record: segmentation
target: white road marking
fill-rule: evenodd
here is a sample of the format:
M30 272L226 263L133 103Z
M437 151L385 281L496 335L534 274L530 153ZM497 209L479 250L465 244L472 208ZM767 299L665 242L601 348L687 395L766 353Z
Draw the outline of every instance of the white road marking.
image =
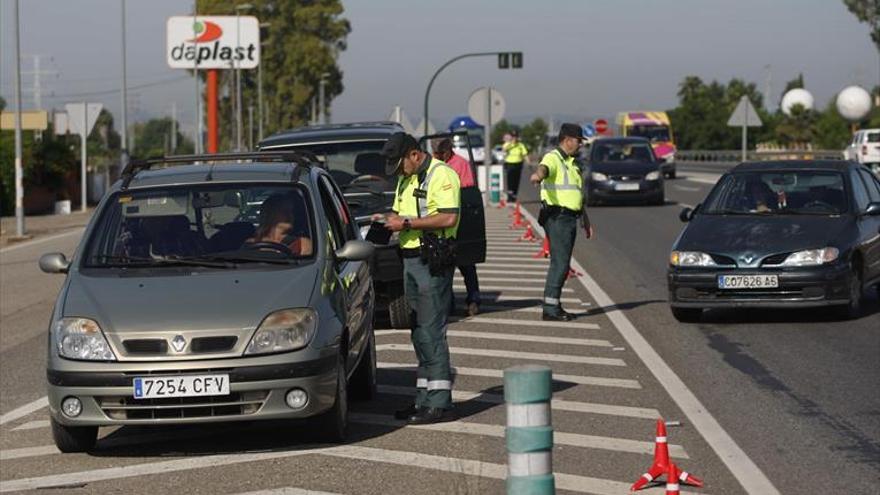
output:
M19 419L48 406L48 398L45 396L19 407L0 416L0 425Z
M512 270L501 270L485 269L481 268L481 264L477 266L478 275L482 276L484 274L503 274L508 275L514 273L526 275L539 275L545 278L546 276L547 270L526 270L522 269L514 271Z
M42 446L30 447L14 449L0 450L0 461L6 461L23 458L36 457L57 454L61 452L53 445Z
M552 377L554 382L563 383L572 383L580 385L597 386L617 388L636 389L642 389L640 383L636 380L561 374L553 373ZM492 378L503 378L503 370L463 367L454 366L454 374L464 376L472 376ZM410 364L389 362L380 362L376 365L382 369L397 369L409 371L415 371L416 367Z
M679 203L679 206L682 206L684 208L689 208L693 209L694 207L694 206L689 204L683 203Z
M488 303L499 302L531 301L533 301L538 304L542 304L543 297L533 296L523 296L502 294L493 299L485 301ZM581 299L572 297L568 298L562 297L564 298L559 298L562 303L583 304Z
M450 347L449 352L453 354L528 360L542 362L550 361L555 362L585 364L622 367L626 366L625 362L621 359L613 358L603 358L586 356L564 355L544 353L537 353L483 349L455 347ZM411 344L382 344L377 346L377 351L401 351L414 352Z
M689 187L678 185L676 185L672 186L676 189L684 191L693 192L700 191L700 187Z
M716 184L719 179L720 179L721 175L717 174L694 172L687 172L685 176L682 177L683 180L694 182L712 185ZM522 214L525 216L525 213Z
M50 422L47 420L36 420L27 422L12 429L12 431L18 431L36 429L42 428L46 428L50 426Z
M595 339L570 338L554 337L543 335L530 335L488 332L482 332L455 330L447 330L447 337L470 338L492 340L501 340L569 345L603 347L612 347L611 343L605 340ZM396 329L392 330L376 330L375 335L410 335L411 331L403 329Z
M481 267L500 268L531 268L529 269L543 268L538 265L524 265L520 263L496 263L493 258L493 261L485 263L478 265L478 274ZM546 274L546 268L544 272Z
M307 490L291 487L283 487L279 488L239 493L238 495L341 495L334 492L330 492Z
M780 493L767 477L730 436L687 386L638 331L620 309L608 309L606 314L630 346L656 378L702 436L725 464L746 492L767 495L776 495ZM571 261L573 267L585 275L577 278L600 307L613 308L617 305L595 281L580 264L574 256ZM523 209L523 214L535 224L534 218L527 210ZM537 225L536 229L543 235L543 228Z
M477 323L486 323L506 325L536 326L541 327L588 329L592 330L600 328L599 324L574 322L564 322L533 320L506 319L502 318L473 317L460 322Z
M353 422L386 426L402 426L407 429L415 429L503 438L505 437L505 426L501 425L459 421L426 425L406 425L404 421L397 420L390 416L362 413L351 413L350 417ZM553 431L554 445L563 445L584 448L615 451L649 455L653 454L655 443L651 441L641 441L618 438L578 434ZM685 459L689 458L682 446L669 444L669 450L670 456Z
M544 289L544 286L522 287L486 285L481 285L480 286L481 291L503 291L534 292L543 293ZM464 283L458 284L454 284L452 289L459 290L466 290ZM568 288L563 288L562 293L573 293L575 290Z
M552 410L593 414L609 415L654 420L661 416L657 409L624 406L552 399L551 406ZM457 401L472 401L490 404L505 404L504 395L453 389L452 398ZM411 387L379 385L378 389L381 393L393 395L414 395L415 389Z
M543 308L539 306L523 307L497 305L479 304L480 314L491 314L497 312L503 312L507 311L516 312L522 312L535 313L539 314L543 312ZM450 317L449 322L459 321L467 321L472 317ZM464 295L458 299L458 303L464 303Z
M545 277L537 278L530 278L520 277L516 278L496 277L483 277L479 277L480 282L497 282L514 283L535 284L539 284L543 287L545 281ZM456 276L453 282L463 282L463 278Z
M521 257L505 256L493 256L492 259L493 262L498 261L503 261L507 262L514 261L518 262L527 263L533 268L537 267L536 266L549 264L549 258L537 258L526 256Z
M33 240L20 243L0 249L0 254L4 254L13 251L37 245L51 241L67 237L76 234L82 234L85 228L79 228L71 231L46 237L37 238Z

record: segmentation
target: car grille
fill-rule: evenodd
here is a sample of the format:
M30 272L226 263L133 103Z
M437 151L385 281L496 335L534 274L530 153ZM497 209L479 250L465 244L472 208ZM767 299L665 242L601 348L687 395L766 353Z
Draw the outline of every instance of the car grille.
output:
M623 182L632 181L639 181L643 180L643 176L630 174L631 175L610 175L608 179L615 181L625 181Z
M212 336L208 337L199 337L193 338L184 354L200 354L219 353L231 351L235 346L238 340L238 336ZM123 346L127 355L134 356L161 356L169 354L169 347L168 342L164 339L128 339L123 341Z
M167 354L167 342L163 339L130 339L123 342L127 354L132 355L154 355Z
M788 257L792 253L781 253L764 258L761 263L761 266L777 266L784 262Z
M269 391L250 391L248 392L233 393L223 396L150 399L138 399L128 396L96 397L101 409L110 419L119 420L146 420L202 418L254 415L262 406L268 397Z
M734 259L727 256L715 254L710 254L713 260L717 265L724 266L736 266L736 263Z
M821 287L790 288L783 289L777 288L770 289L732 290L705 290L683 287L676 290L676 297L682 301L713 301L736 300L774 300L797 299L821 299L824 295L824 291Z

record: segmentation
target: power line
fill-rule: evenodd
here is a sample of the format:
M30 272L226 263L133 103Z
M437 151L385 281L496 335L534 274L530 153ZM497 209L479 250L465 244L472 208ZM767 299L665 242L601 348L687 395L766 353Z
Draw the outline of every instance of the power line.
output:
M121 88L115 88L106 90L87 92L56 95L52 96L55 98L73 98L97 96L117 94L121 92ZM141 89L174 83L183 80L187 80L191 77L187 75L183 75L143 84L129 86L128 89Z

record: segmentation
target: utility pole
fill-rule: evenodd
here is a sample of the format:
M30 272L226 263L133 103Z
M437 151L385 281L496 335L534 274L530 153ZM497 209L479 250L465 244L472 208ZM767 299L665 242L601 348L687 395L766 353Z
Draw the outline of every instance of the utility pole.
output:
M121 30L122 40L121 44L122 66L121 119L121 142L120 171L125 169L129 161L129 152L127 136L127 129L128 125L127 114L127 61L126 38L126 17L125 0L121 0ZM131 145L131 151L135 147Z
M59 72L52 70L45 70L41 69L41 59L44 55L30 55L33 60L33 71L23 71L22 74L28 74L33 76L33 86L31 91L33 96L34 108L38 110L42 109L42 102L41 98L42 94L42 75L57 75ZM50 61L53 60L50 56Z
M248 108L248 151L253 150L253 140L254 134L253 132L254 108L253 104L250 104Z
M196 154L203 154L203 148L202 141L203 129L200 79L199 81L198 59L196 57L194 69L195 93L195 118L196 122L195 131L195 137L194 141ZM196 29L198 10L198 0L193 0L193 38L197 37Z
M327 73L323 73L320 80L319 84L318 105L318 124L326 124L325 101L325 90Z
M768 64L764 66L766 72L765 89L765 107L768 111L772 111L774 105L772 104L771 99L772 98L771 93L772 69L772 65Z
M171 135L170 139L171 147L171 154L176 154L177 144L177 125L178 127L177 119L177 111L176 102L172 102L171 111Z
M261 52L261 59L257 68L258 88L258 141L262 141L264 136L263 132L264 128L264 115L263 86L262 70L265 58L262 54L262 49ZM271 26L271 22L264 22L259 24L259 27L267 29ZM264 46L263 38L261 35L261 46Z
M20 34L19 25L19 0L15 0L14 5L14 35L15 69L14 95L15 103L15 129L14 133L15 151L14 177L15 179L15 199L16 233L17 237L23 237L25 233L23 202L24 191L23 186L21 118L22 113L21 90Z

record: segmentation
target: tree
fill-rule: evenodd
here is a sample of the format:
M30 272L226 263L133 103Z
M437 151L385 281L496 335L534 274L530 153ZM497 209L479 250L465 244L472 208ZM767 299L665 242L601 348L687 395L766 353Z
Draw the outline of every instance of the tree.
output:
M780 102L783 96L788 92L793 89L802 89L805 87L803 74L799 73L797 77L787 82L780 98Z
M821 149L840 149L845 148L851 139L851 132L849 127L849 123L840 116L836 108L835 99L831 99L823 112L818 114L815 124L815 139L814 144Z
M342 73L337 64L338 54L346 49L346 38L351 29L349 21L342 17L344 10L340 0L251 0L253 7L246 13L271 24L262 34L261 61L262 67L266 134L309 122L312 102L317 102L320 80L325 79L325 110L329 109L333 99L343 92ZM235 121L231 116L234 93L231 89L224 94L221 88L221 100L219 108L221 149L229 149ZM246 120L248 106L258 107L256 70L243 70L241 74L243 115ZM233 0L198 0L199 14L234 15L237 2ZM234 71L222 71L221 87L231 88ZM243 132L248 128L245 120Z
M168 117L150 119L145 122L135 124L134 131L137 148L138 156L145 157L159 156L173 154L184 154L193 153L194 147L192 140L182 134L179 130L179 125L177 125L177 148L172 149L172 139L171 139L173 123L172 119Z
M776 129L776 134L779 142L787 146L803 146L812 142L815 133L814 126L816 122L816 114L811 110L806 109L803 105L795 104L790 108L790 115L784 117Z
M880 0L843 0L849 11L855 15L860 22L869 24L870 36L875 45L880 51Z
M531 150L538 150L543 143L549 128L546 122L540 118L536 118L530 123L524 126L521 131L520 134L521 141Z
M491 136L492 143L497 144L503 143L503 136L515 130L518 131L520 130L518 126L514 126L507 121L503 119L495 124L492 129Z

